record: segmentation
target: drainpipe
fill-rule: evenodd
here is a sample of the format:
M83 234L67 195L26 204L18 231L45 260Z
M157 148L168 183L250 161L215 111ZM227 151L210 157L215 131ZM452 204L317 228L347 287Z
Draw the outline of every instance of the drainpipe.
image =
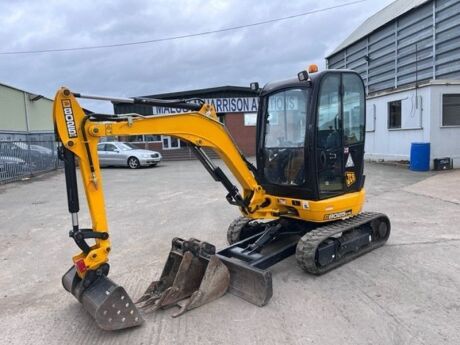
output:
M26 125L26 134L27 154L27 161L29 168L29 172L31 176L32 174L32 165L30 151L30 146L29 137L30 131L29 118L29 114L28 101L26 92L23 92L24 100L25 119Z

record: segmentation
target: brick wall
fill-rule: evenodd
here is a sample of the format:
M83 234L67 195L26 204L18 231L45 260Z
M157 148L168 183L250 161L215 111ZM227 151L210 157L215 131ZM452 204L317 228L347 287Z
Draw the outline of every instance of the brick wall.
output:
M225 124L233 138L236 143L245 156L255 156L256 146L256 126L244 126L244 113L231 113L226 115L225 116Z

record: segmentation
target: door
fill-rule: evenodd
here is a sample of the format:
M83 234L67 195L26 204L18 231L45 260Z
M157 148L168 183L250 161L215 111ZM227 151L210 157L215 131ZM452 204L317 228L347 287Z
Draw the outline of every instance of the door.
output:
M181 146L180 140L178 138L169 136L162 136L162 147L164 150L175 149L179 149Z
M105 146L105 157L108 165L118 166L121 165L126 165L126 161L121 153L119 149L115 144L111 143L106 143Z
M344 149L343 158L345 175L344 186L346 192L350 192L359 191L362 187L364 182L363 178L364 142L365 134L365 93L363 83L361 79L357 74L351 73L345 73L342 75L343 103L343 133Z
M107 166L108 164L107 156L105 148L106 144L105 143L101 143L97 145L97 147L99 162L100 166Z
M340 73L330 73L325 75L321 81L318 100L317 115L316 156L318 171L318 182L319 198L322 199L334 196L343 193L344 189L343 146L342 98L340 93L341 77Z

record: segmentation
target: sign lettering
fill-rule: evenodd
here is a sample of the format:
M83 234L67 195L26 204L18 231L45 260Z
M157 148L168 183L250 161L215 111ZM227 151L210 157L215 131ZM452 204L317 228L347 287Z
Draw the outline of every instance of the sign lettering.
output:
M217 113L237 113L241 112L244 113L257 112L258 106L258 98L254 97L239 97L235 98L210 98L202 99L208 104L212 104L216 110ZM161 115L162 114L171 114L187 112L187 111L180 108L163 107L155 106L153 108L153 114Z
M77 137L77 132L74 118L73 111L71 107L71 102L68 100L63 100L62 103L65 121L66 121L66 126L69 138L73 138Z

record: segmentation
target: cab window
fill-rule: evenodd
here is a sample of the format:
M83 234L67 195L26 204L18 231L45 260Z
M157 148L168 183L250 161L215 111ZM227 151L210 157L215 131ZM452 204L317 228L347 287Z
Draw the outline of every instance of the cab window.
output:
M265 117L265 136L264 141L265 151L264 174L269 183L285 185L301 185L305 183L304 149L306 128L307 94L307 90L296 88L278 92L268 96Z
M344 139L344 143L346 146L364 142L365 120L364 108L365 100L364 92L360 78L354 74L343 74L342 80L344 93L343 96L343 117Z

